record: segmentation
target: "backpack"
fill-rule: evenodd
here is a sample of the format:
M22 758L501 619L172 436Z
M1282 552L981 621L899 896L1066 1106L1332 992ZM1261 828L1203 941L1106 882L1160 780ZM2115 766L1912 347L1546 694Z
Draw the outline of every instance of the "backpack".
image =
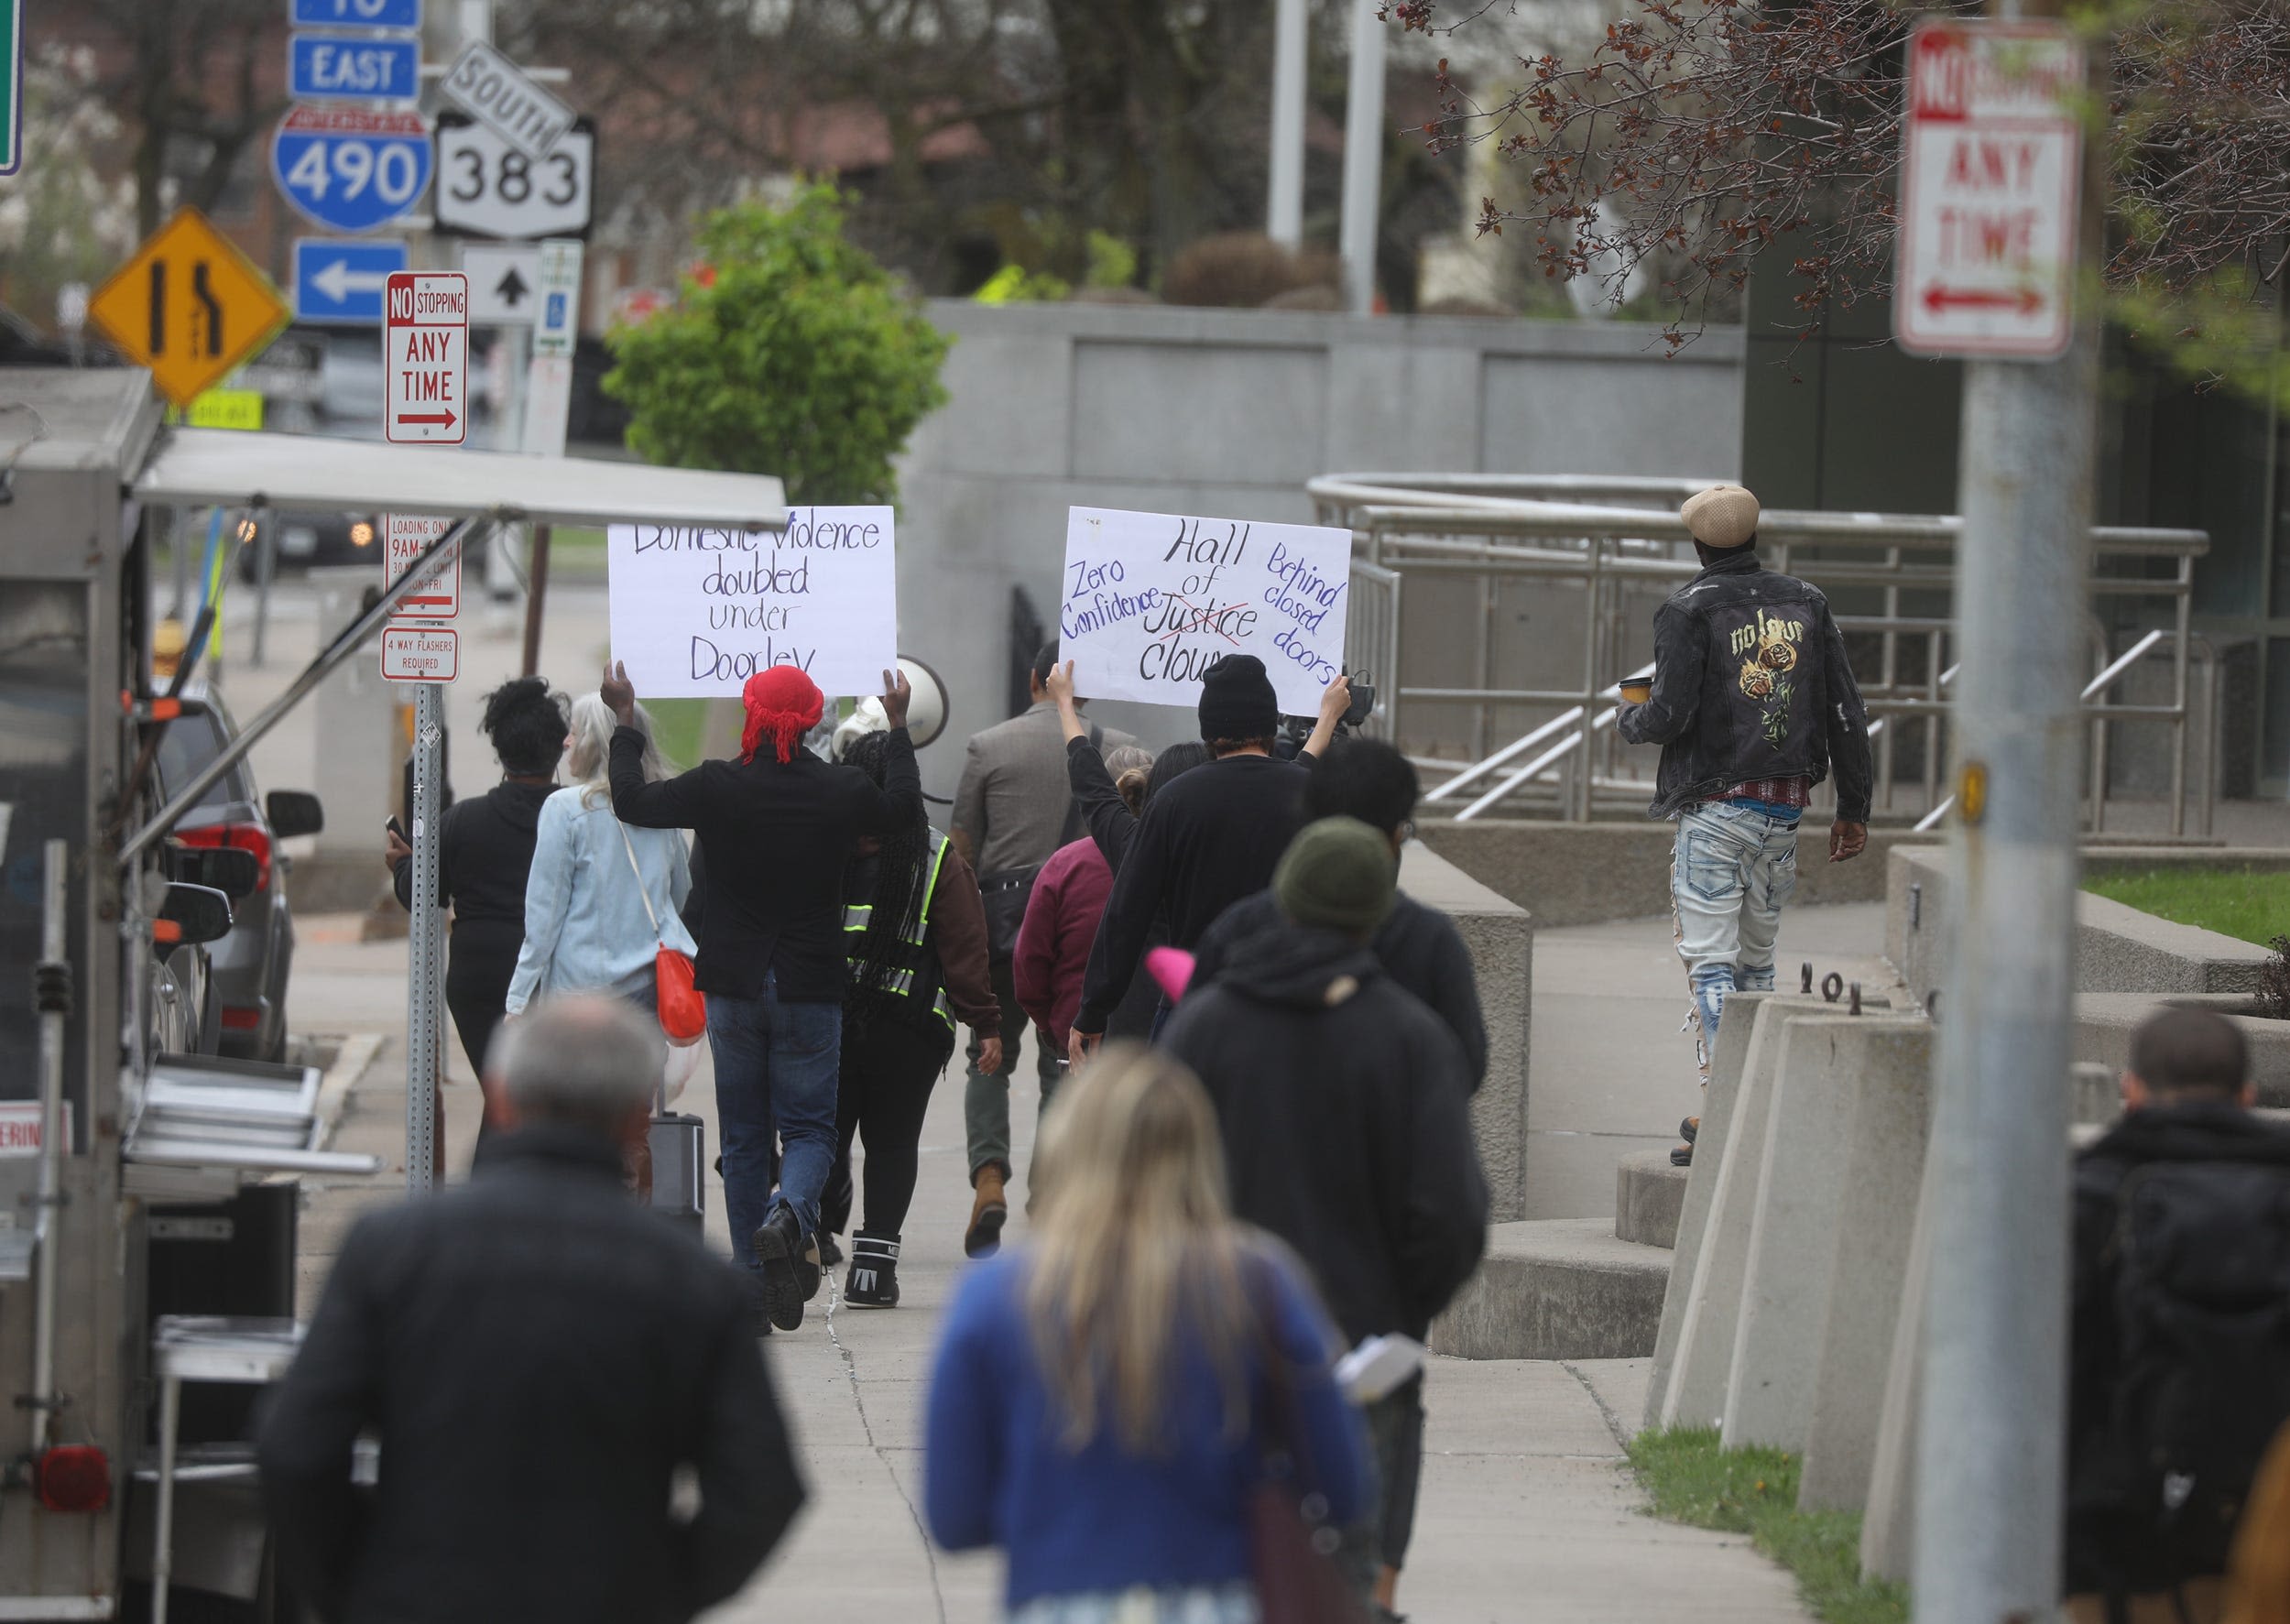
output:
M2290 1167L2252 1161L2151 1161L2128 1175L2118 1196L2114 1245L2117 1265L2115 1302L2121 1362L2111 1420L2129 1498L2122 1510L2152 1524L2180 1578L2223 1573L2240 1513L2270 1440L2290 1417Z

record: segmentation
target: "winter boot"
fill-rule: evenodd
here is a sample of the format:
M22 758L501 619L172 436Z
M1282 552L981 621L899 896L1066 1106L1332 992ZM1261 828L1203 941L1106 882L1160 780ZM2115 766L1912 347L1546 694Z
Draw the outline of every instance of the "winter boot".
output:
M1001 1232L1008 1217L1004 1172L997 1166L989 1164L978 1170L974 1180L975 1188L974 1207L964 1241L965 1254L972 1259L993 1256L999 1248Z
M842 1300L850 1306L863 1308L891 1308L897 1306L900 1297L895 1270L900 1246L898 1237L878 1237L860 1231L853 1236L853 1254Z
M759 1267L765 1304L770 1323L779 1330L793 1331L802 1324L805 1297L800 1274L807 1249L794 1212L785 1204L776 1206L752 1237L751 1247Z

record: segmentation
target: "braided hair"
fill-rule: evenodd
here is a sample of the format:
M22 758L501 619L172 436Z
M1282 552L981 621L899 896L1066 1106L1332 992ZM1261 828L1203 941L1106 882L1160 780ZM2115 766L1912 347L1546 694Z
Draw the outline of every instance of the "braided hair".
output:
M847 1009L857 1025L899 996L892 983L907 950L907 940L922 913L930 877L931 831L926 813L918 808L911 823L880 835L870 916L850 978ZM878 788L884 784L887 733L864 734L845 749L843 763L861 769Z

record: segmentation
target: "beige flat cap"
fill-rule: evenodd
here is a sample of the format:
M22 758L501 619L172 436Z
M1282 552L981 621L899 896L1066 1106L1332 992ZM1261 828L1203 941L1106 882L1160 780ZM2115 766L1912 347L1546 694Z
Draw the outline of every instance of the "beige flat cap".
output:
M1761 510L1757 498L1746 488L1734 485L1717 485L1697 493L1684 503L1680 512L1692 535L1706 546L1722 550L1737 549L1750 541L1756 534Z

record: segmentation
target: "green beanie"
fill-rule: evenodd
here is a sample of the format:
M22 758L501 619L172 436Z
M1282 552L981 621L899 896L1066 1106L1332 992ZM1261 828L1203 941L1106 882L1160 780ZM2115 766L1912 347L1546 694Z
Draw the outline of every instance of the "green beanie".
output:
M1340 816L1319 820L1303 828L1286 849L1275 871L1271 888L1281 910L1296 923L1324 927L1363 937L1373 932L1392 910L1396 889L1396 867L1389 837L1358 819Z

